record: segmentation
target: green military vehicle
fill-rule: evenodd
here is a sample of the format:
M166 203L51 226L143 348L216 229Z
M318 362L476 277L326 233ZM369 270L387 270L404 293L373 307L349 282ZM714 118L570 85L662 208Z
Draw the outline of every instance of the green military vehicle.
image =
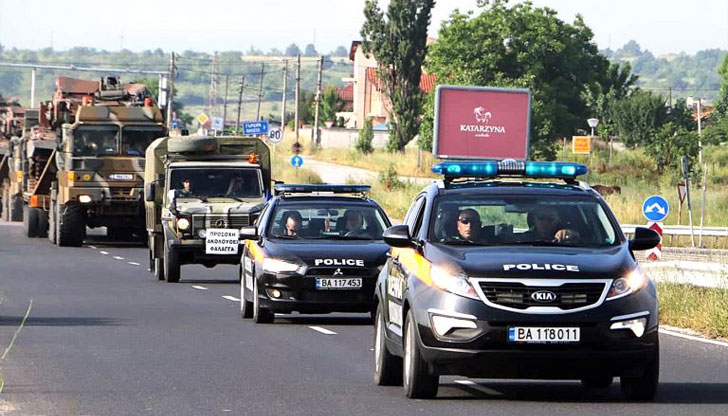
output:
M157 139L146 150L145 181L146 218L149 252L149 269L160 280L177 283L180 278L180 266L186 264L199 264L210 267L220 264L240 264L241 248L238 229L254 224L271 192L271 169L270 150L261 139L249 137L235 137L179 136Z

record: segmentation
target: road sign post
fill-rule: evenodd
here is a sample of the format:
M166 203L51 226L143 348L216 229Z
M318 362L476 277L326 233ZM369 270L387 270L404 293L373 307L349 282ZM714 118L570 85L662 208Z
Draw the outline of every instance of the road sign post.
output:
M686 194L687 206L688 211L690 228L691 232L691 242L692 248L695 248L695 242L692 212L690 193L690 172L687 157L683 155L681 161L682 172L684 177Z

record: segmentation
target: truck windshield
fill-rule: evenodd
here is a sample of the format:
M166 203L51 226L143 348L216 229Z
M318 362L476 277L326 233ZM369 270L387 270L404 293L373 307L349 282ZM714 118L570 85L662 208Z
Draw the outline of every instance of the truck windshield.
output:
M365 240L381 240L383 231L389 226L379 210L375 206L332 200L317 202L302 202L279 204L276 209L268 230L268 236L273 238L294 239Z
M119 130L118 126L112 125L79 125L74 132L74 140L73 155L85 156L117 155L119 151Z
M205 199L215 197L224 197L236 199L249 198L262 198L262 181L260 170L252 168L206 168L192 169L174 169L170 174L170 189L176 189L178 198L198 198Z
M130 156L144 156L147 146L156 139L165 135L165 132L163 128L159 126L124 126L122 129L122 154Z

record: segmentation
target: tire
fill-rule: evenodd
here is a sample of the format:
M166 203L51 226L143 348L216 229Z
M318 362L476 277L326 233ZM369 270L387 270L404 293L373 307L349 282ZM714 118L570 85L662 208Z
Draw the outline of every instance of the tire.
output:
M19 222L23 220L23 201L21 197L17 195L9 195L8 201L9 213L9 220L12 222Z
M82 207L75 205L57 205L56 240L58 246L65 247L78 247L82 245L85 234L85 221Z
M244 265L241 265L239 270L240 280L240 315L242 319L249 319L253 317L253 302L247 300L247 289L245 285L245 276Z
M164 253L164 274L168 283L175 283L179 282L180 278L180 266L178 257L177 253L173 250L169 249L168 245L165 242Z
M422 359L416 331L416 325L411 309L407 314L405 325L404 338L403 383L405 394L408 398L419 399L425 399L434 398L437 394L439 383L439 376L430 373L428 364Z
M32 208L38 211L38 222L37 237L44 238L48 237L49 231L49 213L40 208Z
M403 381L403 366L402 358L395 356L388 351L385 340L385 323L380 304L376 309L374 322L375 326L374 348L375 362L374 381L376 385L385 386L393 386L402 385Z
M157 278L160 282L161 281L165 280L163 259L159 258L155 258L154 261L154 274Z
M217 139L210 137L200 137L183 136L170 139L167 142L167 146L168 152L172 153L211 152L217 150Z
M26 237L31 238L38 237L39 220L38 219L38 210L23 204L23 219L22 223L23 227L23 231Z
M588 389L606 389L610 387L613 381L613 376L594 376L587 378L581 379L582 386Z
M50 204L50 208L48 212L48 231L47 235L48 239L52 244L56 243L57 222L56 217L56 208L55 203L51 200Z
M3 187L2 194L0 197L2 199L1 203L2 207L1 206L2 215L1 217L3 221L9 221L9 205L8 207L9 196L8 192Z
M620 377L620 383L624 398L631 401L648 401L653 400L656 394L659 383L659 345L655 347L654 357L652 361L645 366L644 374L640 377Z
M253 307L252 318L255 323L260 324L273 323L274 319L274 314L269 310L264 308L260 305L259 298L259 292L258 288L257 279L253 279Z

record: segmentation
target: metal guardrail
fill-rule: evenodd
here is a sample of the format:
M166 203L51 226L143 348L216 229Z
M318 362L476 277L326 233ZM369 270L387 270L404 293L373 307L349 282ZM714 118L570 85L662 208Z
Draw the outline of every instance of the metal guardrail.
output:
M691 229L689 225L668 225L663 227L663 235L668 236L691 236ZM705 237L728 237L728 227L703 227L702 234ZM645 227L645 225L622 224L621 227L624 233L629 236L629 235L634 234L635 227ZM692 232L696 237L701 234L701 230L699 226L694 226Z

